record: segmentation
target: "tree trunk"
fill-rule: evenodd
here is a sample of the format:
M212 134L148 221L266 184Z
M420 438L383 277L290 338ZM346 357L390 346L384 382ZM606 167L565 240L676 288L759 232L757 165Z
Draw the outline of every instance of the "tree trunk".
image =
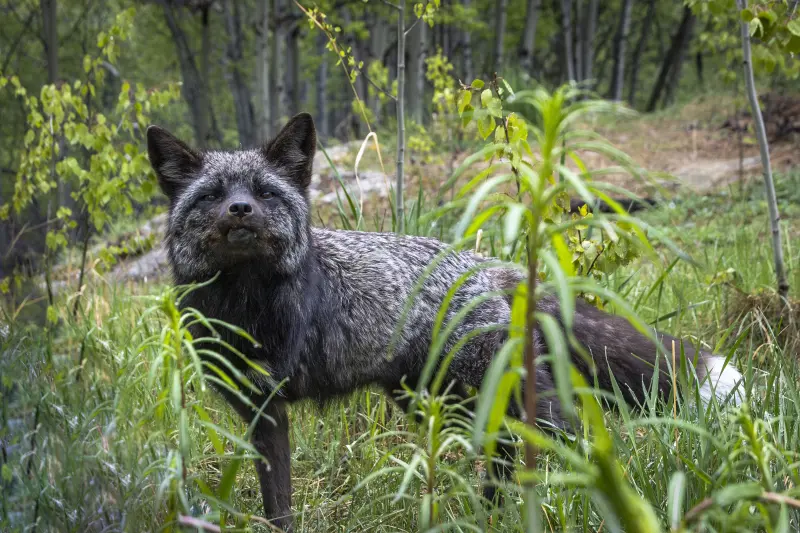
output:
M370 54L369 62L376 61L383 61L384 55L387 49L387 37L389 32L384 19L378 18L375 23L375 27L371 30L370 41ZM377 123L380 123L382 112L382 108L379 94L377 89L368 85L368 105ZM386 83L376 83L383 89L390 90ZM367 60L365 61L365 72L368 68ZM387 82L392 78L387 78Z
M405 124L404 120L405 86L405 8L406 0L399 0L399 8L397 28L397 102L396 106L397 114L397 153L395 198L396 202L395 212L397 232L401 234L404 233L404 168L405 146Z
M495 37L493 62L488 73L491 76L494 72L503 73L504 47L504 42L506 30L506 25L508 4L508 0L497 0L495 17Z
M573 49L576 81L582 82L584 77L582 48L583 50L583 28L585 23L583 5L583 0L575 0L574 7L574 16Z
M572 81L576 80L576 76L574 64L573 42L572 19L572 0L561 0L561 15L562 34L564 46L563 55L566 76L568 81Z
M288 85L289 115L293 116L300 112L300 92L301 88L300 75L300 65L301 61L299 48L300 32L300 25L295 23L288 32L288 59L287 63L288 73Z
M353 47L353 51L356 63L363 62L365 71L369 61L368 56L369 54L370 42L363 39L355 39L355 43ZM358 95L366 113L369 108L369 84L365 75L359 75L356 79L356 90ZM375 21L373 17L369 17L367 20L368 27L375 28ZM363 117L359 110L358 117L358 124L362 126ZM359 138L363 137L366 132L359 131Z
M671 105L674 101L680 79L683 66L687 50L693 34L693 29L696 21L696 17L691 18L693 22L689 27L682 47L680 47L677 59L670 71L670 74L667 80L664 98L664 103L665 107Z
M642 23L638 44L635 49L631 64L628 95L628 103L633 107L634 105L638 81L639 70L642 58L655 16L656 0L649 0L648 4L648 8Z
M426 51L425 46L427 25L424 21L419 20L408 34L407 38L408 42L408 57L410 64L408 79L407 95L409 106L409 115L418 125L423 123L424 102L425 62Z
M696 54L695 61L697 76L699 85L704 89L704 69L703 54L699 50Z
M772 237L773 250L778 293L784 299L788 296L789 286L786 276L780 231L780 220L769 154L769 147L765 127L755 86L750 42L749 23L740 22L743 57L743 64L746 90L749 101L759 147L764 176ZM741 11L747 8L747 0L737 0L737 8Z
M257 51L258 103L258 134L261 141L265 141L272 135L270 113L271 108L270 95L270 58L269 54L270 16L270 0L260 0L259 5L260 30L258 34Z
M48 78L48 83L55 84L58 82L58 72L59 68L58 53L57 10L57 0L40 0L40 8L42 15L42 36L45 50Z
M211 6L211 1L203 6L201 19L202 27L201 35L202 39L201 45L200 72L202 86L202 90L207 102L207 106L204 110L205 116L204 120L208 127L207 133L208 143L212 140L216 141L217 145L221 146L223 142L222 135L218 128L210 95L211 94L210 83L211 78L210 73L210 64L212 48L211 43L212 39L210 22L209 18Z
M621 10L620 20L614 43L614 61L613 74L609 97L615 101L621 101L623 96L623 91L625 67L625 49L628 37L630 25L632 0L624 0Z
M647 112L651 112L655 110L665 89L671 71L675 70L670 78L675 79L680 70L675 67L682 61L684 51L689 41L696 18L690 7L685 6L683 12L683 16L679 27L674 35L669 49L664 57L659 73L646 108Z
M317 51L320 61L317 73L316 88L316 110L317 114L316 125L319 136L321 140L326 140L330 135L329 120L327 106L327 95L328 73L327 51L326 47L327 41L327 37L323 32L319 32L316 39Z
M593 80L594 43L599 6L599 0L590 0L589 6L584 16L584 22L582 26L581 51L583 69L582 76L582 80ZM595 83L590 82L592 87Z
M210 139L217 136L209 128L209 115L211 107L206 84L199 71L192 51L185 34L176 19L174 10L167 2L162 1L165 20L169 29L178 54L178 58L182 76L181 92L189 107L197 145L202 148L206 147Z
M246 82L246 77L243 72L243 43L241 22L237 0L226 0L224 7L228 37L227 56L227 70L226 75L233 98L238 133L241 146L248 148L255 146L257 142L255 132L255 119L250 90Z
M59 60L58 56L59 46L57 26L58 18L57 0L40 0L40 8L42 16L42 41L44 45L45 58L47 67L47 84L57 85L59 81ZM71 185L67 182L58 178L55 199L59 207L72 207L74 203L71 197ZM60 157L64 157L66 149L65 139L60 135L56 135L56 141L59 146ZM55 164L57 155L53 154L53 164ZM51 174L56 175L54 166Z
M519 65L522 73L530 76L532 74L534 55L536 32L539 15L539 11L541 7L541 0L527 0L526 17L521 44L518 55Z
M281 110L287 110L287 105L285 95L285 55L284 51L286 36L285 24L280 21L283 15L283 0L273 0L273 11L272 22L273 26L272 37L272 57L271 64L273 67L273 73L270 80L270 101L271 107L270 114L270 118L272 122L271 131L276 132L283 118Z
M473 62L471 43L471 35L469 29L465 29L462 33L462 42L463 74L464 78L463 82L467 84L471 83L474 77ZM463 5L465 10L469 10L471 4L471 0L463 0Z

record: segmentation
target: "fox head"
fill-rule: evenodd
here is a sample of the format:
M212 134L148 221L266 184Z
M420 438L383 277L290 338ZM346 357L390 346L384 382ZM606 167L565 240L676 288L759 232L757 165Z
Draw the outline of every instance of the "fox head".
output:
M148 156L162 190L169 199L169 216L165 241L176 280L181 283L206 280L218 272L235 271L290 274L298 269L307 253L310 241L310 207L308 191L316 145L315 128L310 114L303 113L292 118L276 137L259 148L235 151L196 151L162 128L151 126L147 129Z

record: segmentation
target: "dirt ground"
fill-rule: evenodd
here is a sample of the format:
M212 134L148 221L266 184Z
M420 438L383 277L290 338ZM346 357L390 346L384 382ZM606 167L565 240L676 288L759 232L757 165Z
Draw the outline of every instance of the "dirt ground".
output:
M672 192L685 187L697 192L704 192L744 180L760 177L762 171L758 147L753 136L751 123L745 113L737 113L733 100L725 97L705 96L676 109L614 121L595 122L584 126L601 134L616 147L631 157L642 169L646 169L657 184ZM386 198L389 185L394 181L394 157L391 148L382 143L383 168L379 165L373 142L367 144L361 161L358 182L354 173L356 154L363 143L355 141L329 149L329 154L343 179L354 192L361 191L366 199ZM434 190L450 176L454 168L470 154L462 151L432 164L419 165L407 164L408 180L415 188L421 180L427 189ZM800 165L800 135L794 134L773 140L770 147L773 172L780 172ZM336 180L327 160L319 153L316 162L317 174L313 183L316 190L311 193L318 205L335 201ZM603 175L602 180L646 196L652 194L653 187L626 174ZM580 153L588 168L597 169L613 164L596 154ZM732 125L744 126L738 132ZM797 101L800 110L800 96Z

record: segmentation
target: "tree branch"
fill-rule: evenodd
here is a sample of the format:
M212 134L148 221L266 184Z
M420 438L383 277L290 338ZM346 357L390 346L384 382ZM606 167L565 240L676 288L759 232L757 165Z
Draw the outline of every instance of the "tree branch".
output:
M381 0L382 3L398 11L400 11L401 7L387 0Z
M359 68L358 70L359 74L365 78L376 90L388 97L394 101L398 99L386 90L377 85L372 79L365 74L364 70Z
M32 10L27 19L24 23L24 27L10 48L10 49L4 60L2 68L1 67L0 72L6 72L9 64L15 53L17 48L21 42L23 38L28 32L30 26L36 12Z
M418 23L423 19L420 18L422 17L418 18L408 27L404 33L404 36L408 36L408 35Z

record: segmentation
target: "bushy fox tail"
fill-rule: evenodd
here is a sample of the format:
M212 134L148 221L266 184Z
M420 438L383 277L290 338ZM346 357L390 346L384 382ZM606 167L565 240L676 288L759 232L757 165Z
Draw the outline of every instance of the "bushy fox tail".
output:
M664 350L660 350L648 335L642 333L623 317L604 312L578 298L575 304L572 331L574 337L590 356L591 364L584 355L574 351L571 355L572 362L591 384L596 381L602 389L613 392L614 380L628 403L643 403L650 390L655 374L655 364L659 365L657 386L662 398L667 398L673 387L671 367L677 372L681 367L681 349L686 360L693 365L700 385L699 393L702 401L708 404L715 395L720 402L727 400L737 402L742 399L742 374L731 364L726 364L725 358L701 350L697 351L693 343L684 341L682 348L680 339L655 331L654 335L662 343ZM522 279L520 272L499 268L490 270L496 289L514 289ZM548 296L538 301L537 310L550 315L564 327L558 297ZM676 356L674 366L672 359L673 349Z
M665 399L673 388L672 372L678 372L681 366L681 352L687 362L693 364L698 381L701 400L707 404L715 394L719 402L742 399L739 389L743 375L731 364L726 364L726 358L701 350L696 350L694 343L655 331L654 335L662 343L664 350L660 351L651 338L637 330L626 318L606 313L578 299L573 322L573 335L591 356L594 368L590 369L585 358L576 353L572 357L573 363L590 381L596 374L600 387L612 391L612 375L629 402L642 402L649 390L655 375L655 365L659 364L657 388ZM554 316L560 320L560 312L556 298L542 300L540 307L547 312L555 311Z

